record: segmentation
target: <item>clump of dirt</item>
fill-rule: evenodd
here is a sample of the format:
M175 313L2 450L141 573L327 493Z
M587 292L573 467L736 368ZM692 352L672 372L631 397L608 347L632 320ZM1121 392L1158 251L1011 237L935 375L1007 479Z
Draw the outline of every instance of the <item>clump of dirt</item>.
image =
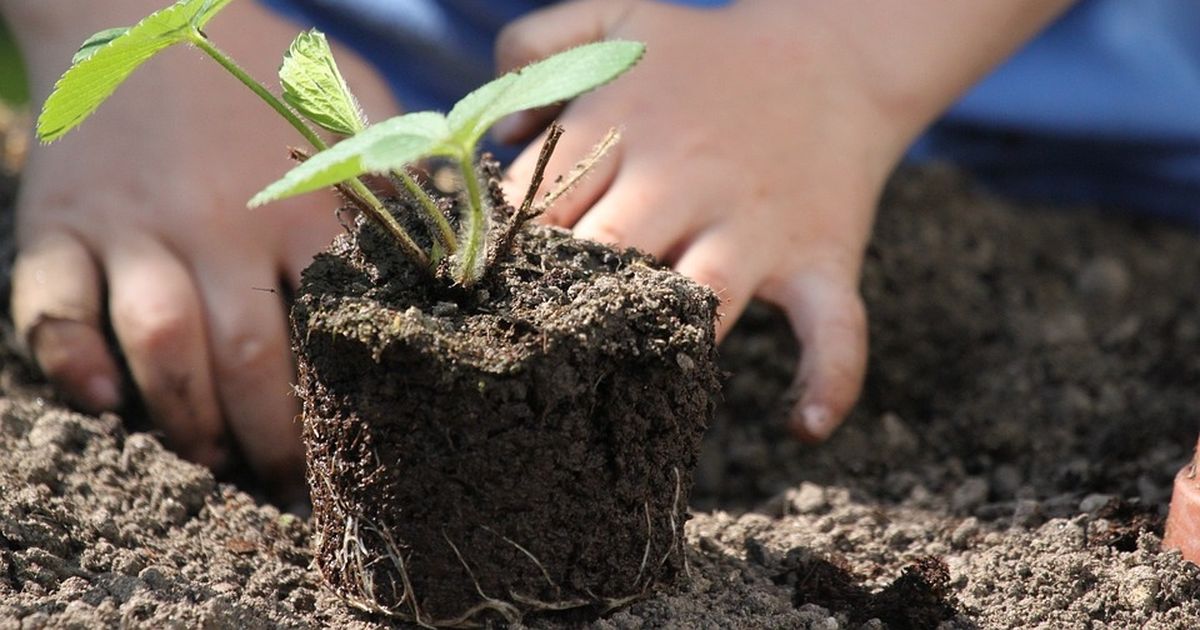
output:
M790 381L796 350L784 321L770 309L756 307L722 348L728 384L713 427L705 438L686 536L689 580L593 621L535 615L516 627L626 629L652 627L883 628L942 608L940 628L1095 627L1167 629L1200 627L1200 569L1160 546L1158 525L1133 509L1104 507L1138 504L1156 518L1165 511L1174 473L1189 460L1200 402L1200 246L1195 235L1087 213L1013 207L977 191L968 180L945 168L901 172L885 199L863 279L874 347L865 397L852 419L826 444L805 447L788 440L775 402ZM309 545L310 523L256 502L158 447L153 436L126 433L114 417L94 418L66 412L9 351L0 359L0 628L141 626L235 628L374 628L394 626L394 620L357 611L322 587ZM799 568L823 565L828 584L878 600L893 583L918 596L893 599L918 604L887 619L801 584ZM949 573L943 591L938 571L903 574L927 557L941 559Z
M1164 532L1165 518L1158 505L1145 505L1138 501L1125 501L1114 497L1096 512L1097 517L1109 523L1108 527L1094 528L1089 533L1089 545L1105 545L1121 551L1134 552L1143 533L1148 533L1160 535Z
M520 232L514 255L476 287L441 287L397 255L396 247L374 226L360 221L356 233L344 235L305 271L292 315L305 422L304 433L317 536L317 562L330 584L363 607L437 625L500 619L515 623L525 612L587 607L605 610L644 596L682 576L685 560L683 530L700 440L716 406L715 295L640 254L573 239L566 230L533 227Z
M811 603L835 610L850 610L850 618L855 624L877 619L894 629L916 629L936 627L940 622L955 618L956 612L952 599L949 595L949 569L943 561L935 557L922 558L904 568L900 576L878 592L872 592L862 585L863 580L843 565L813 554L805 548L797 548L787 554L781 568L785 570L772 579L778 584L785 584L794 590L793 601L799 606Z

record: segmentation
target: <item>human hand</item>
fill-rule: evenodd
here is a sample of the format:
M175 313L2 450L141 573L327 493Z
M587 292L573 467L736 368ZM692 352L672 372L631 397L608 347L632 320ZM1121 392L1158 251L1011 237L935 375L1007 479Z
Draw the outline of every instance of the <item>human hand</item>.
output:
M1021 17L996 28L997 7L947 9L942 2L915 3L900 10L878 7L857 12L835 3L787 0L738 2L719 10L700 10L645 0L578 0L535 13L507 27L496 46L499 71L506 71L565 48L598 39L623 38L647 42L643 63L613 85L570 103L559 120L566 129L548 173L564 172L612 125L623 125L623 143L547 215L548 222L573 228L578 237L639 248L674 265L675 269L714 289L723 301L717 336L724 336L754 295L783 307L802 346L788 426L800 440L826 439L850 410L861 389L867 354L866 314L857 285L877 199L887 176L915 135L960 92L1054 14L1049 9L1003 6ZM534 134L556 111L526 113L501 125L498 139L514 142ZM508 196L520 199L536 160L536 143L508 169ZM947 25L959 29L928 45L924 23Z
M105 327L110 325L136 389L168 444L187 458L211 467L222 467L236 442L256 473L286 499L301 496L302 451L290 383L294 380L284 300L278 289L294 287L300 272L340 227L332 214L338 203L329 195L314 195L251 212L244 207L250 196L289 168L287 146L302 143L287 124L207 58L183 48L168 51L142 68L84 125L61 142L31 151L17 207L18 256L14 271L12 304L14 323L44 373L78 406L93 413L120 407L124 388L116 351L106 342ZM259 77L269 78L296 30L249 4L232 7L209 31ZM52 55L32 44L31 68L42 97L83 37L72 32ZM358 90L368 104L389 102L381 86Z
M564 172L613 124L623 125L623 140L585 181L548 212L547 221L574 229L578 237L639 248L672 264L679 272L713 288L722 299L718 336L723 337L755 294L784 308L804 349L796 383L801 396L789 426L806 440L826 437L852 405L859 392L866 356L865 311L856 286L877 192L895 156L895 147L875 145L884 131L870 105L839 89L846 80L835 60L795 62L793 34L757 31L755 2L711 13L652 2L576 2L549 10L512 25L501 38L497 53L502 71L528 63L557 49L599 38L627 38L647 42L647 56L630 74L603 90L571 103L559 121L566 129L548 173ZM508 171L512 197L530 177L532 153L526 151ZM532 117L514 124L528 132Z

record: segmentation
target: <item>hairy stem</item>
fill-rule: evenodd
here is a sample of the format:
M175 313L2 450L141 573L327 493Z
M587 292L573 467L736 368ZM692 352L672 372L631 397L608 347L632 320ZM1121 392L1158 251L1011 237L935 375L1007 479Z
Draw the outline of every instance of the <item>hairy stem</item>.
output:
M444 249L445 255L453 254L457 247L457 239L452 227L436 203L430 196L413 178L405 169L396 169L394 173L406 189L419 203L431 223L432 230Z
M542 212L535 212L532 208L536 194L542 184L548 163L563 132L563 127L557 123L553 123L550 128L541 148L535 168L525 196L521 205L509 218L506 228L490 253L487 266L490 270L502 258L510 253L517 234L528 221L538 216Z
M318 151L327 149L328 145L284 103L252 77L231 58L213 45L199 30L192 30L190 42L207 54L276 111L290 124ZM423 267L429 267L429 257L387 210L375 194L356 177L347 182L348 187L365 202L368 216L393 236L407 255L415 262Z
M458 155L458 161L465 185L468 209L467 224L467 235L460 251L460 276L458 280L463 286L471 286L480 276L479 263L485 247L487 229L485 211L478 176L475 170L472 152L464 151Z

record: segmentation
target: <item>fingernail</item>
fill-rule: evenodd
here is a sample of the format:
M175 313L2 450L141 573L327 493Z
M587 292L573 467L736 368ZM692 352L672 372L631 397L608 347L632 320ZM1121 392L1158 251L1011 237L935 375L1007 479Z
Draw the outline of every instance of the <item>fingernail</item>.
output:
M120 405L121 399L119 390L113 379L102 376L94 376L88 380L85 386L85 393L88 403L97 410L106 411L116 410Z
M824 438L829 434L832 417L827 407L816 405L812 405L804 408L802 413L804 425L807 432L815 437Z

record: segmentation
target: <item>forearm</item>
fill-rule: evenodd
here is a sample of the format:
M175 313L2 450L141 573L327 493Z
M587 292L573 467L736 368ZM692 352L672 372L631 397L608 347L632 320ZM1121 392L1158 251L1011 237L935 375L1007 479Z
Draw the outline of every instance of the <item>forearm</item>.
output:
M860 84L870 89L882 115L905 126L906 136L914 137L972 86L1036 35L1071 5L1074 0L993 0L981 2L946 2L942 0L907 0L903 2L830 2L816 0L803 3L811 19L818 21L830 36L845 40L845 50L855 51L847 71L856 73Z

